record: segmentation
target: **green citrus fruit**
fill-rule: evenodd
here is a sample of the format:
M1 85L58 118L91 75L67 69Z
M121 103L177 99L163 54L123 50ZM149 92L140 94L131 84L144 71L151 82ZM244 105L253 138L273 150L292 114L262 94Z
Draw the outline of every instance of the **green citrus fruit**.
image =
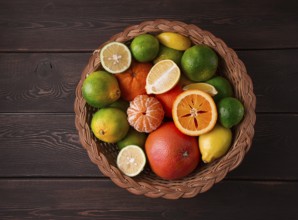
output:
M231 85L227 79L221 76L216 76L205 82L207 83L214 86L216 89L218 93L213 97L215 101L216 102L217 102L223 98L228 97L234 96L233 95L233 90Z
M91 128L95 136L100 140L110 143L115 143L124 138L126 135L129 129L129 125L127 119L127 115L121 110L117 108L113 108L107 107L109 108L103 108L97 111L93 116L91 122Z
M199 139L198 139L200 151L202 155L202 159L205 163L209 163L218 158L222 156L227 152L230 147L232 140L232 133L230 129L228 128L223 127L220 125L216 125L211 131L205 134L199 136Z
M116 78L111 74L105 71L97 71L92 73L84 80L82 88L82 94L84 98L88 104L94 107L101 108L110 104L114 102L119 98L121 94L119 86Z
M211 78L215 73L217 69L218 63L218 58L215 52L209 47L205 45L195 45L185 51L182 57L181 62L182 69L185 74L190 80L198 82L203 81L205 81Z
M181 62L181 58L184 52L177 50L161 45L160 48L159 52L156 58L154 59L153 63L155 64L160 61L163 60L169 59L173 61L174 61L179 67Z
M145 143L147 137L145 133L142 133L137 131L131 127L130 128L127 134L124 138L117 142L119 149L121 149L129 145L136 145L142 148L144 147Z
M120 98L121 99L119 99L111 104L111 105L108 106L111 107L118 108L120 109L126 113L127 110L129 106L129 102L124 100Z
M229 128L230 128L238 124L242 119L244 115L244 107L242 103L237 99L232 97L226 97L219 101L217 108L218 108L219 118L220 122L224 127Z
M133 56L137 61L142 62L148 62L153 60L157 55L159 51L159 41L153 35L147 34L143 34L134 38L132 42L131 43L130 48Z

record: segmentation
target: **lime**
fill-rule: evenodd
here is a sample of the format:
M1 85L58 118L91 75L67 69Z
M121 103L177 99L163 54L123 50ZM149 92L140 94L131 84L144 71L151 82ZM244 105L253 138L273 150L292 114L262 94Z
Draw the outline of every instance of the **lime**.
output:
M126 136L121 140L117 142L119 149L121 149L129 145L137 145L141 147L142 148L144 147L145 143L147 137L145 133L142 133L137 131L131 127L130 128Z
M178 66L171 60L162 60L157 63L152 67L147 76L146 81L146 90L147 94L161 94L166 92L173 88L178 82L180 77L180 70Z
M97 71L92 73L84 80L82 88L82 94L84 98L88 104L94 107L101 108L110 104L114 102L119 98L121 93L120 90L117 80L113 75L105 71Z
M181 58L184 52L177 50L161 45L160 48L158 56L154 59L153 63L155 64L160 61L163 60L169 59L173 61L174 61L179 67L181 62Z
M224 127L229 128L230 128L238 124L242 119L244 115L244 107L242 103L237 99L232 97L225 97L227 98L223 98L218 104L218 110L220 122Z
M233 90L231 85L227 79L221 76L216 76L205 82L207 83L214 86L218 92L218 94L213 97L215 101L216 102L217 102L223 98L228 97L234 96L233 95Z
M205 163L209 163L218 158L222 156L227 152L230 147L232 139L232 133L230 129L228 128L223 127L219 125L216 125L211 131L205 134L199 136L199 139L198 139L200 151L202 155L202 159Z
M110 106L109 104L109 107L113 107L118 108L125 112L126 112L128 107L129 107L129 102L124 100L120 98L121 99L119 99L111 104Z
M157 39L152 35L148 34L143 34L134 38L130 46L133 56L137 61L142 62L148 62L153 60L157 55L159 51L159 43Z
M131 53L129 49L125 44L117 42L111 42L106 45L101 49L100 54L100 60L102 65L105 70L109 72L114 74L123 72L129 68L132 60L131 55Z
M183 87L183 90L187 90L194 89L200 90L207 93L212 96L216 95L217 93L217 91L214 86L211 85L206 83L191 83L193 84L189 84Z
M182 69L187 77L191 80L196 82L205 81L211 78L215 73L217 69L218 63L218 58L215 52L209 47L205 45L195 45L185 51L182 57L181 62Z
M162 44L170 48L183 51L187 49L191 46L191 42L190 39L180 34L172 32L164 32L160 34L157 37L161 44Z
M145 166L146 162L146 157L144 152L139 146L135 145L129 145L122 149L119 153L117 157L117 165L120 170L126 175L132 177L133 177L141 173Z
M112 108L108 107L109 108L103 108L97 111L93 116L91 122L91 127L92 131L97 138L105 142L111 143L115 143L124 138L126 135L129 129L129 125L127 119L127 115L121 110L116 108Z

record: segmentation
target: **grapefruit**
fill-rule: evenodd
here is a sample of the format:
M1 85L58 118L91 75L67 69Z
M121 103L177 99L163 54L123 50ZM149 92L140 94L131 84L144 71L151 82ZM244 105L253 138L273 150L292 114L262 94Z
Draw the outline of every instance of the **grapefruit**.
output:
M153 132L149 134L145 144L145 149L149 164L152 170L155 174L163 179L170 180L179 179L184 177L191 173L198 165L200 159L200 155L197 138L185 135L178 130L173 122L166 122Z

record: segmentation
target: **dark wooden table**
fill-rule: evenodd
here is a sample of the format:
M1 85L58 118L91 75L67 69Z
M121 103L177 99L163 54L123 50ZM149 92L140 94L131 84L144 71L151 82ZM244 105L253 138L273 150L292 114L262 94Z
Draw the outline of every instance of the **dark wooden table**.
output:
M298 55L298 1L277 0L242 1L202 0L165 1L109 0L94 1L88 0L37 0L33 1L11 0L0 0L0 219L190 219L298 219L298 89L297 59ZM152 20L162 18L192 23L211 32L232 47L244 62L253 81L257 102L257 119L255 137L251 149L240 166L209 191L191 199L168 200L162 199L150 199L143 196L135 196L117 186L101 174L95 165L91 163L80 143L74 124L74 116L73 107L76 85L92 51L111 36L129 25L137 24L145 20Z

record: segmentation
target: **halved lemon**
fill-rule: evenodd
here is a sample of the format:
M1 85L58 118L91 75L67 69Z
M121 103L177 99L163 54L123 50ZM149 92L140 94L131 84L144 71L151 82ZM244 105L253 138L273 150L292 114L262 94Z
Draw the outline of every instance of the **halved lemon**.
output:
M147 94L161 94L166 92L173 88L178 82L180 77L180 70L176 63L175 63L171 60L162 60L155 64L151 69L147 76L146 81L146 90Z
M106 45L101 49L100 54L100 61L104 69L109 72L115 74L123 72L129 68L132 62L131 53L129 49L125 44L118 42L111 42Z
M194 83L187 85L183 87L183 90L187 90L194 89L200 90L207 93L212 96L214 96L218 93L214 86L211 85L207 83Z
M194 136L198 136L207 132L213 129L216 123L217 119L217 110L214 101L210 95L205 92L198 90L186 90L176 97L173 105L172 114L174 122L177 128L183 133L187 135Z
M144 152L139 146L135 145L129 145L125 147L119 152L119 153L117 157L117 165L120 170L126 175L132 177L136 176L141 173L145 166L146 162L146 157Z

